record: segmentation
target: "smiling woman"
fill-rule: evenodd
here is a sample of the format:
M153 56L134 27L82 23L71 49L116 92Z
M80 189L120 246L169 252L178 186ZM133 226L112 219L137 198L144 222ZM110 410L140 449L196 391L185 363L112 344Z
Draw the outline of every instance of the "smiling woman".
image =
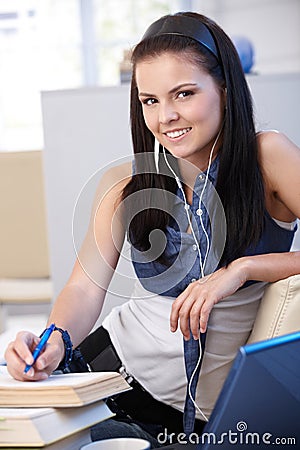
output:
M56 301L49 319L62 329L67 329L75 347L79 345L83 356L94 370L120 370L134 388L109 402L116 415L113 419L97 424L92 431L93 440L122 436L146 438L155 448L160 433L200 433L209 417L239 347L247 342L267 283L285 278L300 272L300 252L290 252L295 230L295 219L300 216L300 151L286 136L272 131L256 133L253 118L252 100L238 55L231 40L215 22L200 14L186 12L164 16L151 25L132 53L133 70L130 105L132 139L134 158L133 164L114 167L99 182L86 237L69 280ZM22 373L38 337L30 332L19 334L6 350L7 368L15 378L39 380L47 376L64 360L64 345L58 333L53 333L44 352L27 374ZM137 279L130 300L111 312L98 330L87 337L100 313L113 274L116 270L125 237L130 245L130 257Z
M168 199L160 196L156 207L146 208L145 203L135 198L134 210L138 209L141 213L136 216L127 208L129 232L134 267L143 287L162 296L174 296L170 320L172 332L177 331L178 321L185 340L185 361L188 379L185 422L186 430L193 431L193 409L197 409L197 418L206 420L213 404L211 394L216 393L230 363L230 357L245 340L252 326L265 283L299 272L300 268L299 254L288 254L295 230L294 220L300 213L296 200L300 187L292 164L300 165L299 150L286 137L272 132L256 134L253 121L251 96L234 46L215 23L204 17L193 13L164 17L151 26L133 52L133 76L131 90L131 119L134 150L136 155L134 176L123 192L123 198L129 198L135 192L153 188L177 194L182 200L168 205ZM224 221L208 207L213 190L209 183L214 186L222 203L226 220L225 249L222 241L214 242L214 226ZM157 228L163 230L168 240L163 254L151 261L145 257L152 245L150 238L152 231ZM279 180L270 169L273 164L281 171L283 166L292 177L296 191L287 199L285 189L288 184L283 182L278 191L275 185ZM208 330L196 403L194 391L204 348L204 333ZM124 353L116 336L114 343L118 351L122 351L126 360L130 362L130 355ZM280 217L290 226L277 227L278 223L271 219ZM150 157L139 158L146 153L154 156L157 168L155 172ZM198 34L192 31L197 20L201 22ZM277 195L287 200L282 211ZM277 260L278 251L285 260L286 266ZM149 382L144 381L151 393L155 391ZM290 155L285 165L280 155ZM164 211L172 210L172 219ZM201 33L204 27L212 34ZM224 331L223 323L228 324L228 331ZM218 202L215 196L213 203L215 209ZM274 153L274 148L278 149L278 160ZM217 46L212 49L211 38Z

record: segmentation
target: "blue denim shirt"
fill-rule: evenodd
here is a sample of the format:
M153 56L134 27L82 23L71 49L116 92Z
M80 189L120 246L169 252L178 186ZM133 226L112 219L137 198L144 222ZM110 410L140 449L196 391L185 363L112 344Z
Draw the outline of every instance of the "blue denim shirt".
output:
M189 283L201 277L200 268L200 257L192 234L188 231L189 224L184 205L184 201L182 193L178 187L170 213L172 218L165 231L166 243L165 255L170 264L166 266L156 261L149 260L146 255L131 246L131 255L134 268L137 275L141 283L148 291L167 296L176 297L185 290ZM206 187L202 203L199 208L199 200L205 181L205 174L201 172L195 182L193 189L193 200L191 205L189 205L189 212L193 228L201 251L202 262L204 259L207 248L207 239L203 232L200 220L207 231L210 238L211 236L211 223L210 218L213 213L207 213L210 208L210 203L208 200L209 192L216 195L214 187L216 180L218 165L217 159L212 163L209 175L209 183ZM215 270L218 263L218 257L211 257L205 267L205 273L210 273Z
M182 194L178 187L171 212L172 218L165 231L166 245L165 255L170 264L168 267L155 260L150 260L146 252L140 252L131 245L131 255L135 273L146 290L161 295L170 296L175 298L183 292L189 284L197 279L201 278L200 259L193 235L187 231L189 226ZM209 174L209 180L200 206L199 200L205 181L206 174L201 172L196 179L193 189L193 200L189 208L193 228L201 251L202 260L203 262L207 248L207 239L202 229L201 220L210 240L209 256L206 262L204 273L209 275L219 267L219 261L223 251L226 234L226 226L224 213L219 199L214 187L216 181L219 163L218 156L212 163ZM294 235L294 231L283 229L265 211L265 227L261 239L255 247L248 248L245 254L250 255L289 251Z
M172 218L165 232L166 240L166 248L165 253L171 265L166 266L154 260L149 260L146 255L131 246L131 252L134 269L141 283L146 290L161 295L170 296L175 298L186 289L189 284L197 279L201 278L200 261L200 256L192 234L187 232L189 224L187 218L183 196L179 188L175 195L172 211ZM207 240L201 224L201 219L210 241L210 250L204 271L205 275L218 269L226 233L226 226L221 209L214 206L219 202L214 187L216 181L219 163L219 157L212 162L209 174L209 183L206 187L200 206L199 200L206 178L205 173L200 173L195 182L192 203L189 207L193 229L197 238L201 252L201 257L203 262L207 249ZM296 228L291 231L280 227L265 211L265 226L260 240L257 245L247 249L245 255L251 255L289 251L291 246ZM196 366L199 356L199 342L192 338L188 341L184 341L185 364L188 383ZM195 408L187 392L184 415L184 428L187 435L193 432L195 417ZM191 386L191 393L194 399L200 371L200 363L198 369L194 376ZM202 348L205 343L205 336L201 336ZM247 282L243 287L251 283Z

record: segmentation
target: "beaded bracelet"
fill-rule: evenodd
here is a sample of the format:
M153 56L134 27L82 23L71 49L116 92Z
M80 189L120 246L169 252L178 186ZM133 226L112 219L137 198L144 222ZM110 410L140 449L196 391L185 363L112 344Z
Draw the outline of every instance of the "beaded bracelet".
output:
M55 327L54 331L58 331L61 333L64 345L65 351L65 356L63 360L62 360L57 368L57 370L65 370L69 365L72 359L73 351L73 345L69 334L68 331L55 326Z

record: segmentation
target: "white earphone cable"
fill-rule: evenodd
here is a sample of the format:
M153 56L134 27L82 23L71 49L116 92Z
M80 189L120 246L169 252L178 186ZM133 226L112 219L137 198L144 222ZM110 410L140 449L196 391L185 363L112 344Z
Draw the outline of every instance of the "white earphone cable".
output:
M202 216L201 211L201 205L203 198L204 193L208 183L210 168L211 168L213 153L223 128L223 124L222 124L210 152L209 159L205 180L199 199L198 208L201 227L206 239L207 244L204 259L202 262L202 257L200 247L193 228L191 218L189 212L190 207L187 202L185 193L181 182L179 178L169 163L166 156L165 148L163 145L163 151L164 159L168 168L174 176L178 187L182 194L184 202L184 209L185 209L189 225L198 252L201 276L203 278L205 275L204 271L210 247L210 240L207 232L204 225ZM192 395L191 390L191 385L195 375L198 369L202 356L202 347L200 339L199 340L200 354L196 365L189 381L188 388L188 393L191 400L194 406L199 412L201 414L205 421L209 421L207 417L199 407L195 401Z
M174 176L175 179L178 187L180 190L182 194L184 202L184 206L186 213L186 214L188 221L189 226L199 255L201 275L204 276L203 273L202 257L200 247L193 228L191 218L189 212L189 205L187 202L185 193L180 180L175 172L172 168L167 159L165 151L165 149L163 146L163 153L166 164Z

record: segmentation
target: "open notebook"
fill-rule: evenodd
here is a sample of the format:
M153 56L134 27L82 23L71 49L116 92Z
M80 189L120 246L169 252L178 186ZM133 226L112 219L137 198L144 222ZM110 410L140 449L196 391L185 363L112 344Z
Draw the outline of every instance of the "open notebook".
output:
M89 372L85 373L53 374L47 379L39 382L25 381L18 381L12 378L7 371L6 366L0 366L0 407L65 407L82 406L127 390L131 388L123 377L117 372Z

